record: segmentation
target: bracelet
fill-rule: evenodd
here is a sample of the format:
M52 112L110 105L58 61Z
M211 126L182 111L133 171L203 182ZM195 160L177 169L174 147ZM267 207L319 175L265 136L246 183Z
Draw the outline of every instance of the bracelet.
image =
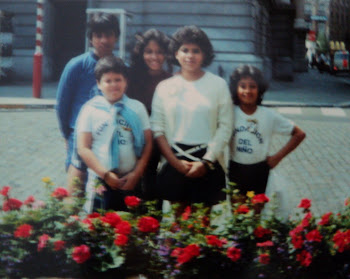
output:
M204 159L201 160L201 161L207 169L208 170L213 171L211 170L215 170L215 164L212 162L208 160Z

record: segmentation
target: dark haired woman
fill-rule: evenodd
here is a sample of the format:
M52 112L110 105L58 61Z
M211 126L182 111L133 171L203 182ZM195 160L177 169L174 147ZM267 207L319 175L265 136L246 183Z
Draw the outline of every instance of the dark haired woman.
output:
M232 102L227 84L223 79L202 69L211 64L214 57L212 45L206 34L196 26L185 26L176 31L170 44L170 50L172 57L172 62L180 67L179 73L161 83L157 86L152 105L151 123L155 138L166 163L162 168L158 176L156 189L159 196L164 199L181 204L177 213L178 217L185 207L194 203L203 203L209 207L224 199L226 195L221 191L225 186L225 176L226 162L224 158L224 153L228 154L228 143L231 136L233 123L233 115Z
M130 98L137 99L145 105L150 116L151 112L151 108L152 100L155 89L159 82L172 76L170 73L164 69L164 64L167 64L168 49L170 40L165 34L158 30L154 29L150 29L142 34L136 35L136 43L133 50L131 58L130 77L129 86L127 90L127 94ZM157 168L160 158L160 153L158 148L154 143L152 154L143 178L144 184L144 198L147 200L151 200L155 198L154 191L154 186L156 182ZM158 208L161 209L161 202L158 202ZM169 72L171 69L170 65L168 65Z

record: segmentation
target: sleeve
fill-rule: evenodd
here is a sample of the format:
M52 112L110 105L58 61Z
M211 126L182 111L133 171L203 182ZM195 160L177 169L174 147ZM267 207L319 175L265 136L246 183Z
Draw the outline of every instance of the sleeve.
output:
M93 113L90 106L86 105L84 105L81 110L78 116L76 124L76 131L77 133L88 132L92 132L92 117Z
M146 109L144 105L140 102L140 109L138 111L138 115L141 121L141 123L144 131L145 130L151 129L150 120Z
M78 65L71 60L65 67L60 79L56 95L56 111L60 129L62 134L65 139L68 139L70 132L70 121L72 106L72 102L74 94L76 90L77 83L76 78L77 80Z
M152 102L151 124L151 127L155 138L165 134L165 115L163 101L159 93L160 93L160 86L158 85L155 91L155 93Z
M274 120L273 133L277 134L286 135L291 135L295 125L294 122L278 113L274 112L273 111L274 116Z
M217 160L227 147L232 135L234 122L233 106L231 97L226 81L222 80L221 87L220 85L218 95L219 100L218 102L217 123L217 128L214 136L208 144L208 148L206 153L203 158L209 160L213 162L217 161Z

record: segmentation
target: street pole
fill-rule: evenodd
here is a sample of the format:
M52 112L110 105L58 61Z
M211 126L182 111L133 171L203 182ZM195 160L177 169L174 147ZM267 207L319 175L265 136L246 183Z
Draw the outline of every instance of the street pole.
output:
M42 78L42 63L43 57L42 48L43 26L43 17L44 13L43 12L44 0L37 0L37 7L36 30L36 46L34 55L33 60L33 82L32 86L33 90L33 97L36 98L40 98L41 96Z

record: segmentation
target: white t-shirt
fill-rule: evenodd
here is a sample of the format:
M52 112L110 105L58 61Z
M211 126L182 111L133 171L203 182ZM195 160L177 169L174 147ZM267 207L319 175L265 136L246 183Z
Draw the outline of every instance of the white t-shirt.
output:
M239 106L234 106L235 119L234 126L234 130L231 142L231 160L243 164L254 164L265 160L268 155L271 141L273 134L290 135L294 128L294 123L290 120L284 117L278 113L266 107L258 106L256 111L251 115L247 115L241 110Z
M110 131L111 124L114 120L112 119L113 115L103 110L98 109L92 106L88 102L81 110L77 123L77 133L86 132L92 133L92 145L91 149L102 165L109 169L110 169L109 154L108 155L110 142L107 142L110 137L106 136ZM129 125L121 115L118 115L117 120L117 128L119 144L119 165L118 169L121 174L129 173L135 166L137 159L133 145L133 135ZM150 124L148 114L143 104L136 100L132 99L126 98L123 104L134 111L138 115L144 130L150 129ZM105 98L101 96L97 96L94 98ZM107 106L112 107L106 100ZM89 172L95 173L91 169Z

